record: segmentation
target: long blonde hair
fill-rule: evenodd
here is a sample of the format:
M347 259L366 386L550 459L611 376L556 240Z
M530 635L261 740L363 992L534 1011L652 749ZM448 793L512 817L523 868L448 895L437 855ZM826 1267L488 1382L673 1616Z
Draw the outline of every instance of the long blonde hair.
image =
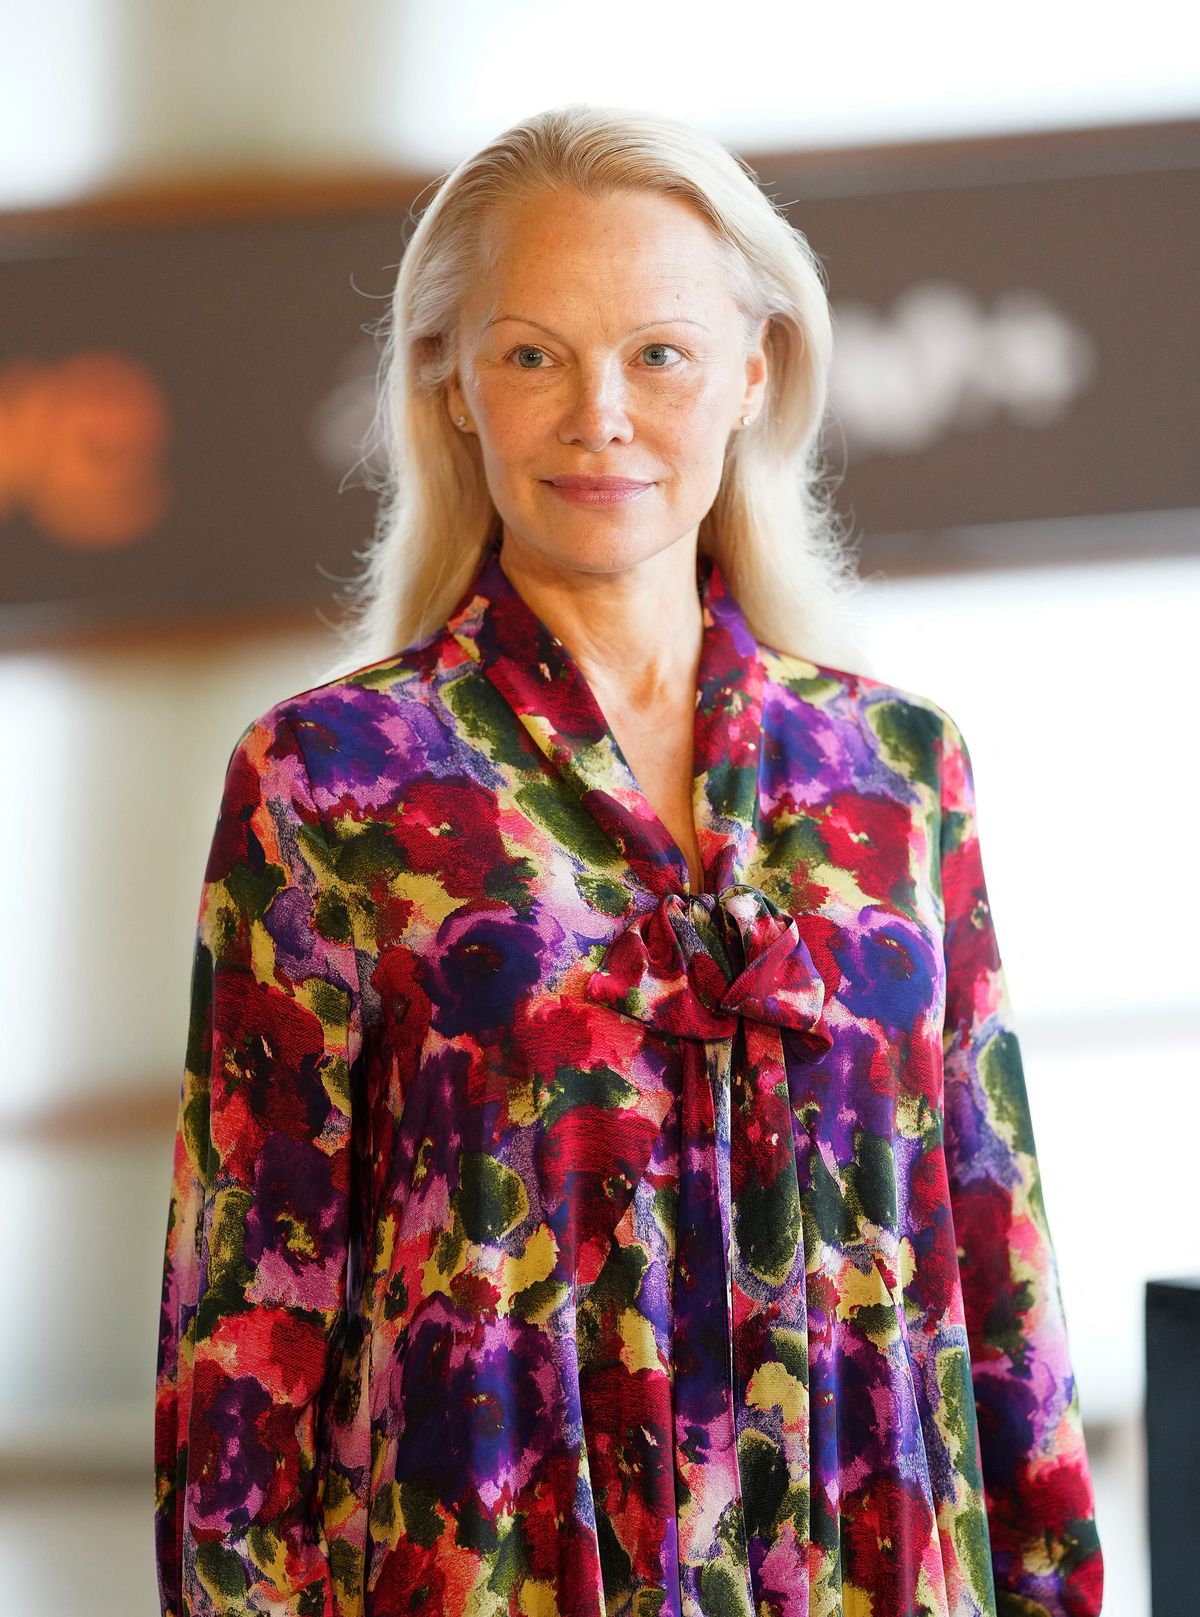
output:
M444 388L456 368L456 319L466 286L479 261L482 226L491 209L530 194L569 186L593 198L635 189L683 199L701 215L727 250L732 291L751 334L769 317L767 402L751 428L732 433L717 497L698 528L698 548L715 556L757 639L784 652L844 667L855 652L847 605L859 586L823 477L817 440L827 400L833 328L820 265L804 237L763 193L750 166L713 139L680 122L637 111L575 103L540 112L505 131L446 175L420 216L402 258L388 314L378 329L384 338L370 454L383 468L376 531L343 603L347 610L340 632L347 669L385 658L426 638L444 624L469 583L499 522L475 439L456 430L445 407Z

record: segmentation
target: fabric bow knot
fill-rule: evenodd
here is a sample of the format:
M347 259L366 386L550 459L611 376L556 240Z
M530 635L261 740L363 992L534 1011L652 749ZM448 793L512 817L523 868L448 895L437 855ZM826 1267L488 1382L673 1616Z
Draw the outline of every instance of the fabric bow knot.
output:
M802 1051L812 1059L831 1049L832 1039L822 1020L825 988L794 918L753 885L735 884L717 893L668 894L638 916L612 940L588 984L588 995L665 1033L696 1040L724 1039L733 1035L739 1017L792 1030Z

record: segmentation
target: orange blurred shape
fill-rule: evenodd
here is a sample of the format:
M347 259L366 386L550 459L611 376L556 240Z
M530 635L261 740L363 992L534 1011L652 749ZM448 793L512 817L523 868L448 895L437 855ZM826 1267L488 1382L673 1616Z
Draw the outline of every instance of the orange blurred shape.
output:
M161 389L143 365L118 353L91 350L49 364L20 358L0 367L0 521L22 509L49 538L73 548L115 548L146 536L162 518L170 502L170 488L161 464L169 429L169 410Z

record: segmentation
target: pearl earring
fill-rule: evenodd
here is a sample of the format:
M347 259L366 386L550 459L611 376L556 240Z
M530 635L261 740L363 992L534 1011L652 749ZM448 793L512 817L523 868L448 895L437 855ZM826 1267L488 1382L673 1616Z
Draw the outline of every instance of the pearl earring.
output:
M457 424L460 429L465 428L467 419L464 414L457 417Z
M746 414L741 417L742 426L747 427L751 424L751 419L750 415Z

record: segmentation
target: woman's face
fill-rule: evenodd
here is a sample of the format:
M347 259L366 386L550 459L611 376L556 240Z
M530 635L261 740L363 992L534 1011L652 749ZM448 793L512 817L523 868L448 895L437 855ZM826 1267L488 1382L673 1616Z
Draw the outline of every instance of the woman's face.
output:
M488 488L503 522L505 547L535 551L542 562L592 572L618 571L692 538L718 492L728 440L744 415L757 413L767 378L764 322L750 353L717 244L706 223L683 202L656 194L627 191L598 201L566 189L526 198L490 216L480 266L459 316L459 370L447 389L451 417L463 415L480 442ZM645 484L632 498L584 504L563 494L551 480L563 477L617 477Z

